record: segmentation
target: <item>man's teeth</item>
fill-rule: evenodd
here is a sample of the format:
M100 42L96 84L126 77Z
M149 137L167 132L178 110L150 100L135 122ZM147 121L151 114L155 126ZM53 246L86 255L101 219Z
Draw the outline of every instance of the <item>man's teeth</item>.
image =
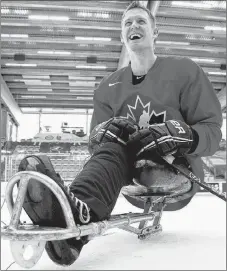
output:
M130 37L131 41L133 39L138 38L138 39L142 37L140 34L134 34L130 35Z

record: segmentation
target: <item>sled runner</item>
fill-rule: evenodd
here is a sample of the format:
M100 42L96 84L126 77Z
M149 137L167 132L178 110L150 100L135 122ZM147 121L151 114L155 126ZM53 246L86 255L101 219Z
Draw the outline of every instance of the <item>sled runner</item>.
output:
M83 236L88 236L90 240L96 236L101 235L106 231L112 228L118 228L136 234L139 239L145 239L151 235L158 233L162 230L160 223L163 210L168 203L177 201L192 188L190 182L181 181L181 178L176 178L175 183L163 184L160 180L152 187L148 187L138 184L139 183L122 188L122 193L129 202L137 207L142 208L144 212L138 213L131 213L112 215L108 220L92 223L85 225L76 225L71 210L68 200L64 193L54 181L49 177L38 172L30 171L23 171L15 174L8 182L5 193L7 206L11 216L10 224L2 228L2 238L10 240L11 252L17 264L24 268L31 268L38 262L45 248L46 241L53 240L60 240L75 237L80 238ZM20 221L20 218L27 189L28 184L31 179L45 184L56 196L63 210L67 226L67 228L47 227L42 227L31 224L25 224ZM33 253L29 259L23 255L28 246L33 248ZM13 198L13 188L19 183L17 196L15 202Z

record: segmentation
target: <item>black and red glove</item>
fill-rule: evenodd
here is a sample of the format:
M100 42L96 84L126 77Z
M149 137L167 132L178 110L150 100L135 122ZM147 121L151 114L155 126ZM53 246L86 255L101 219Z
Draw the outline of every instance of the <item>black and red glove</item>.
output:
M132 120L127 119L122 117L114 117L96 126L92 131L89 138L89 142L88 149L89 147L89 152L92 153L98 148L102 145L108 142L113 142L118 143L124 146L126 146L129 139L129 135L130 135L136 132L139 128L139 126Z
M138 131L131 135L128 143L128 147L131 152L135 153L137 157L144 155L148 156L157 154L161 156L165 156L171 154L176 154L176 156L181 156L188 153L192 151L192 148L195 149L195 131L192 130L191 127L182 121L178 120L169 120L164 123L151 125L144 129Z

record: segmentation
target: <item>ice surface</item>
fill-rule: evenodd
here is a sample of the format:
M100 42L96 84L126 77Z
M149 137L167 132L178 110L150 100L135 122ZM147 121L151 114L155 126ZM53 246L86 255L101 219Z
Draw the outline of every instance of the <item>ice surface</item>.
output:
M88 243L83 249L79 258L74 264L69 267L58 266L53 263L44 252L39 262L30 270L226 270L226 204L221 200L210 194L202 194L194 197L190 204L181 210L173 212L164 212L161 223L163 228L163 232L144 241L139 240L134 234L117 229L107 231L104 236L98 237ZM1 240L1 270L4 270L14 261L11 254L8 240ZM138 209L134 207L121 196L118 200L113 213L120 213L138 211ZM7 207L4 205L1 216L3 221L8 222L9 218ZM26 270L15 264L13 264L8 270Z

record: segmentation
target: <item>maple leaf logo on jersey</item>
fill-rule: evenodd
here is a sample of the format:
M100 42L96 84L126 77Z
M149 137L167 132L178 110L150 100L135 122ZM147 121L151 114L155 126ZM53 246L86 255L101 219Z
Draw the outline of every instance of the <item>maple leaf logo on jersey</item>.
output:
M138 94L134 106L130 105L127 105L129 112L128 114L127 112L127 117L128 119L131 118L135 121L137 122L140 127L140 128L144 128L152 124L165 122L166 118L166 111L163 111L157 114L155 110L152 110L152 112L150 112L151 102L149 102L145 104L142 101L139 95Z

